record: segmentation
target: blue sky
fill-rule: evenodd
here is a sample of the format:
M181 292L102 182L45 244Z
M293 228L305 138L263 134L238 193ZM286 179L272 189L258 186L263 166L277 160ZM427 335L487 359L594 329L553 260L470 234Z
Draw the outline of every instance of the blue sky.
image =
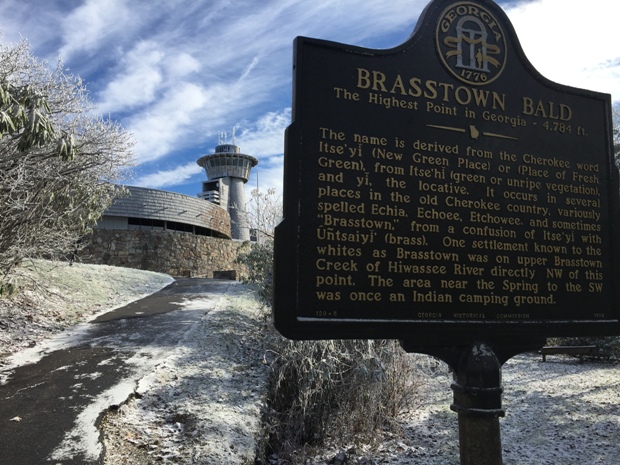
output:
M260 159L247 187L255 187L257 173L261 189L275 187L281 192L284 130L290 122L292 43L296 36L312 37L372 48L390 48L407 40L428 0L19 0L0 0L0 41L14 44L23 37L29 41L33 53L55 67L58 57L71 72L83 78L99 111L118 121L135 136L136 172L129 184L197 195L206 176L195 162L202 155L212 152L224 130L230 143L232 128L242 152ZM620 101L620 51L617 34L618 6L615 0L512 0L499 2L511 19L528 58L543 75L556 82L613 94L614 102Z

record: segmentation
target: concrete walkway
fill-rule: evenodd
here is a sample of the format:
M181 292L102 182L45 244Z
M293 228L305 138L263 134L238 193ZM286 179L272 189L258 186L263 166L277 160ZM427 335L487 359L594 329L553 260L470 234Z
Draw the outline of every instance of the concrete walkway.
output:
M97 423L108 408L123 403L133 392L138 382L152 370L203 317L208 308L185 310L187 302L211 294L215 297L227 292L236 282L194 278L178 280L155 294L100 316L88 324L53 338L52 344L34 348L41 352L39 361L12 369L7 382L0 387L0 463L15 465L59 464L66 465L85 465L101 463L102 448ZM53 346L61 348L54 350L45 349Z

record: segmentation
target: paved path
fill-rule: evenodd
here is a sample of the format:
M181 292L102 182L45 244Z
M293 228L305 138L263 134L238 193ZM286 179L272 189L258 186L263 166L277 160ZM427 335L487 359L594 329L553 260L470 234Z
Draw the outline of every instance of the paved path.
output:
M102 450L97 423L108 408L123 402L132 394L140 380L165 358L210 308L186 310L187 303L194 299L217 298L236 282L193 278L178 280L155 294L103 315L77 330L54 338L62 343L60 349L44 353L38 362L13 369L8 382L0 387L0 465L36 465L40 464L85 465L101 463Z

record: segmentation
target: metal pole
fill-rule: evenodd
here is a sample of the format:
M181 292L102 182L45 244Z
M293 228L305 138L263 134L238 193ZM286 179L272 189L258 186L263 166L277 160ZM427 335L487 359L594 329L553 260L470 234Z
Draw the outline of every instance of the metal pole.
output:
M502 455L499 417L503 417L505 413L501 406L501 397L503 390L501 379L501 365L494 351L484 343L477 343L462 352L452 387L454 394L454 402L451 407L458 415L460 450L461 465L503 465Z
M499 418L483 418L469 417L459 413L458 422L459 427L460 461L460 465L503 465L501 445Z
M454 373L452 388L454 392L454 400L450 408L458 413L460 452L461 465L503 465L499 419L505 415L501 401L502 392L501 365L515 355L529 351L538 350L544 346L546 339L541 336L533 335L527 338L519 337L518 339L504 336L488 336L480 338L486 342L479 342L477 335L464 335L463 340L452 340L448 337L440 338L436 334L426 339L419 338L400 341L402 348L409 353L425 353L439 358L448 364Z

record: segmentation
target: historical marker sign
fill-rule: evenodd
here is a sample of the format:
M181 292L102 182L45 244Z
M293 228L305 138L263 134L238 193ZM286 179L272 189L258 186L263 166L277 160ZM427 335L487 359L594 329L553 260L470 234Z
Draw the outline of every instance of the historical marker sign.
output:
M288 128L285 157L284 219L276 232L275 294L274 307L276 327L290 338L459 338L461 334L509 336L618 333L618 180L612 152L610 96L557 84L542 77L527 61L505 13L492 1L435 0L426 8L412 37L404 44L391 50L372 50L307 38L295 40L293 124Z

